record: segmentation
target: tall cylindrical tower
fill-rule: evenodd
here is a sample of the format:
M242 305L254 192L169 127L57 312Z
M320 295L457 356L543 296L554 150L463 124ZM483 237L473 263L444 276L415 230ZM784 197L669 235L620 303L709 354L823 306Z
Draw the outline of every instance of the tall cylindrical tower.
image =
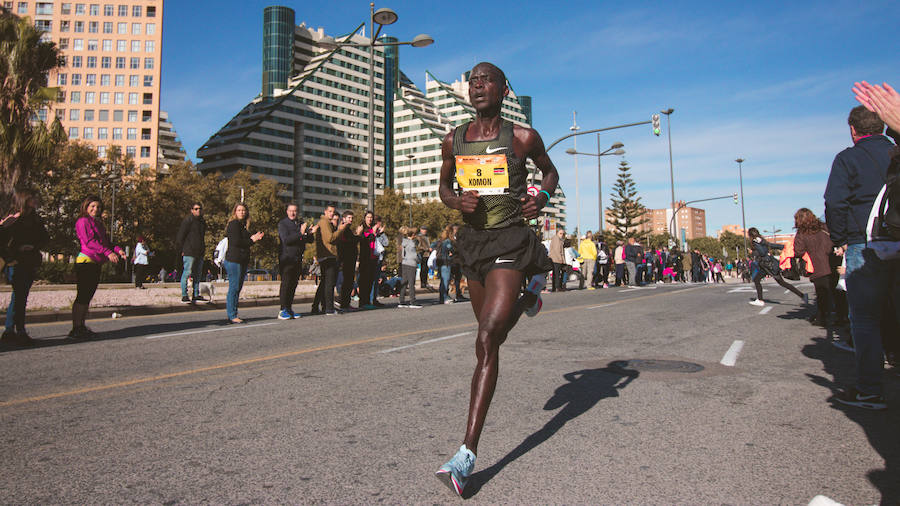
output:
M528 124L533 126L532 107L532 96L522 95L517 97L520 105L522 107L523 113L526 117L526 120Z
M384 55L384 169L384 187L394 187L395 165L394 161L393 134L394 123L393 118L393 104L395 92L399 86L399 57L397 45L383 45ZM389 44L398 42L397 38L386 36L380 38L381 42Z
M290 75L293 56L293 42L295 26L295 11L289 7L279 6L268 6L264 10L262 83L262 97L272 97L275 88L286 89Z

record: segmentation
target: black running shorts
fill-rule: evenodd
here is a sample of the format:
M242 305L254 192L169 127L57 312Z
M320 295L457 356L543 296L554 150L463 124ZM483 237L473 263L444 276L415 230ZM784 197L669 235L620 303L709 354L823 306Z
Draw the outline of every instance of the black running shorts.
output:
M551 271L553 267L545 249L534 232L523 224L499 229L476 230L468 226L461 227L457 236L457 253L461 258L462 271L468 279L483 283L487 275L491 270L500 268L521 271L528 277L539 273Z

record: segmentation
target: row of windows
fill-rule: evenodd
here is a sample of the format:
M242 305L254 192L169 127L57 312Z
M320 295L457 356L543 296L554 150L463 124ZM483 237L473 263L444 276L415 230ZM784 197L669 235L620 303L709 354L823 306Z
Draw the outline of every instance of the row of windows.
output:
M73 4L69 2L65 2L60 5L60 13L64 15L69 15L73 13L76 15L83 15L88 14L92 16L99 16L101 11L101 4L93 4L75 3L73 8ZM109 4L103 4L103 15L108 17L112 16L127 17L129 13L128 5L121 4L117 5ZM156 17L156 6L150 6L144 7L139 5L131 5L131 17L141 17L145 14L148 17ZM35 14L40 15L53 15L53 10L54 2L38 1L35 4ZM19 1L17 4L17 14L28 14L28 1ZM12 10L14 1L5 0L2 5L8 9Z
M414 181L411 186L413 188L421 187L434 186L438 185L438 179L434 179L427 181ZM405 185L403 184L398 184L398 189L404 189Z
M309 80L323 85L331 89L338 89L362 96L368 97L368 89L359 88L320 77L316 76Z
M146 34L147 35L155 35L156 29L156 23L133 23L119 22L119 23L90 21L86 23L82 21L59 20L59 32L64 33L72 32L77 33L96 33L113 34L113 33L125 35L129 34L136 35ZM53 32L52 20L35 20L35 27L40 30L47 32Z
M269 149L276 149L282 151L293 152L293 146L285 144L251 138L246 138L241 141L242 145L243 144L255 146L264 148Z
M103 92L87 91L83 93L84 95L84 104L91 104L97 103L102 104L110 104L111 96L114 104L123 104L124 93L120 92ZM70 91L68 102L72 104L82 104L82 91ZM66 90L59 90L57 93L57 103L66 103ZM144 104L148 105L152 105L152 95L148 98L145 96L151 94L145 94ZM137 103L131 101L132 94L129 94L129 104L133 105Z
M412 160L405 160L395 161L395 166L399 167L406 166L416 163L418 164L434 162L442 160L441 156L431 156L429 157L418 157Z
M66 86L69 82L69 74L57 74L57 86ZM114 87L125 87L125 75L117 74L114 77ZM129 75L129 87L140 87L140 75ZM111 75L107 74L100 74L100 86L110 86L111 79ZM71 74L71 83L74 85L79 85L81 81L81 74ZM96 74L85 74L85 81L89 82L97 77L92 78L89 76L96 76ZM151 93L144 93L145 100L148 95L152 97ZM75 76L79 76L77 79Z
M101 50L105 52L113 52L112 39L106 39L101 40L93 39L86 39L76 38L71 40L71 49L75 51L80 51L84 50L91 51L96 51ZM155 40L131 40L129 46L129 40L116 40L116 51L121 53L128 52L130 47L130 52L135 53L142 52L142 46L145 53L151 53L155 52ZM70 48L70 38L59 38L59 49L66 50Z
M61 56L62 67L70 66L72 68L97 68L98 61L96 56L88 56L84 58L81 56L73 56L71 59L71 65L69 65L69 61L67 56ZM141 58L137 57L131 57L129 63L128 68L136 70L141 68ZM100 62L100 68L108 69L112 67L112 57L101 57ZM115 69L126 69L126 57L115 57ZM152 69L154 65L154 58L144 58L144 69ZM144 81L146 86L152 86L153 76L145 76Z
M308 148L304 150L304 154L348 162L362 164L366 162L363 158L349 155L339 154Z
M316 174L307 173L303 175L305 180L337 184L348 186L356 186L363 187L367 186L367 182L362 180Z
M423 134L416 136L396 139L395 144L400 145L398 144L403 144L425 140L431 139L435 139L435 135L428 133L427 134Z
M363 199L363 193L344 190L340 190L331 188L324 188L309 186L304 186L304 192L343 197L358 199Z
M317 144L336 148L365 153L367 150L366 148L352 145L339 141L310 136L304 136L304 141L308 143Z
M69 121L92 121L96 120L102 122L108 122L110 115L108 109L102 109L96 110L96 117L94 109L69 109ZM122 122L126 112L122 110L112 110L112 121L117 122ZM127 116L130 122L137 122L137 111L127 111ZM55 114L61 120L65 120L66 109L56 109ZM150 139L150 128L142 128L142 140ZM152 112L148 111L144 111L144 116L147 116ZM128 129L135 130L135 134L137 129Z
M317 169L332 172L340 172L353 175L362 175L364 171L357 167L349 167L308 160L303 164L308 168Z

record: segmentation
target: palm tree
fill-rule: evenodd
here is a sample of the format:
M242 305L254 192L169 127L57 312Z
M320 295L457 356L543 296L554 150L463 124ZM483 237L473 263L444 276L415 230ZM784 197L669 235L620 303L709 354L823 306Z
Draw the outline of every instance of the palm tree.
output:
M39 110L48 109L57 96L58 89L47 87L48 73L62 63L55 43L41 40L42 32L34 27L27 18L20 18L0 8L0 207L6 208L10 197L15 188L28 180L30 171L46 164L58 144L66 139L59 120L54 118L51 125L37 119Z

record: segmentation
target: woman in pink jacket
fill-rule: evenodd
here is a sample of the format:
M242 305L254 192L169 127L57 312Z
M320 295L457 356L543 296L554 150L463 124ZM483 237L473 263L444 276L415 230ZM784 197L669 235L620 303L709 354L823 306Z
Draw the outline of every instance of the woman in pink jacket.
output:
M99 284L101 269L101 265L107 261L115 263L126 258L123 250L117 246L111 245L108 236L100 218L102 211L102 202L95 196L89 196L83 202L80 209L80 216L76 222L76 233L80 243L80 252L76 258L75 269L77 284L77 293L72 310L73 328L67 336L72 339L91 339L97 335L85 326L85 320L90 302Z

